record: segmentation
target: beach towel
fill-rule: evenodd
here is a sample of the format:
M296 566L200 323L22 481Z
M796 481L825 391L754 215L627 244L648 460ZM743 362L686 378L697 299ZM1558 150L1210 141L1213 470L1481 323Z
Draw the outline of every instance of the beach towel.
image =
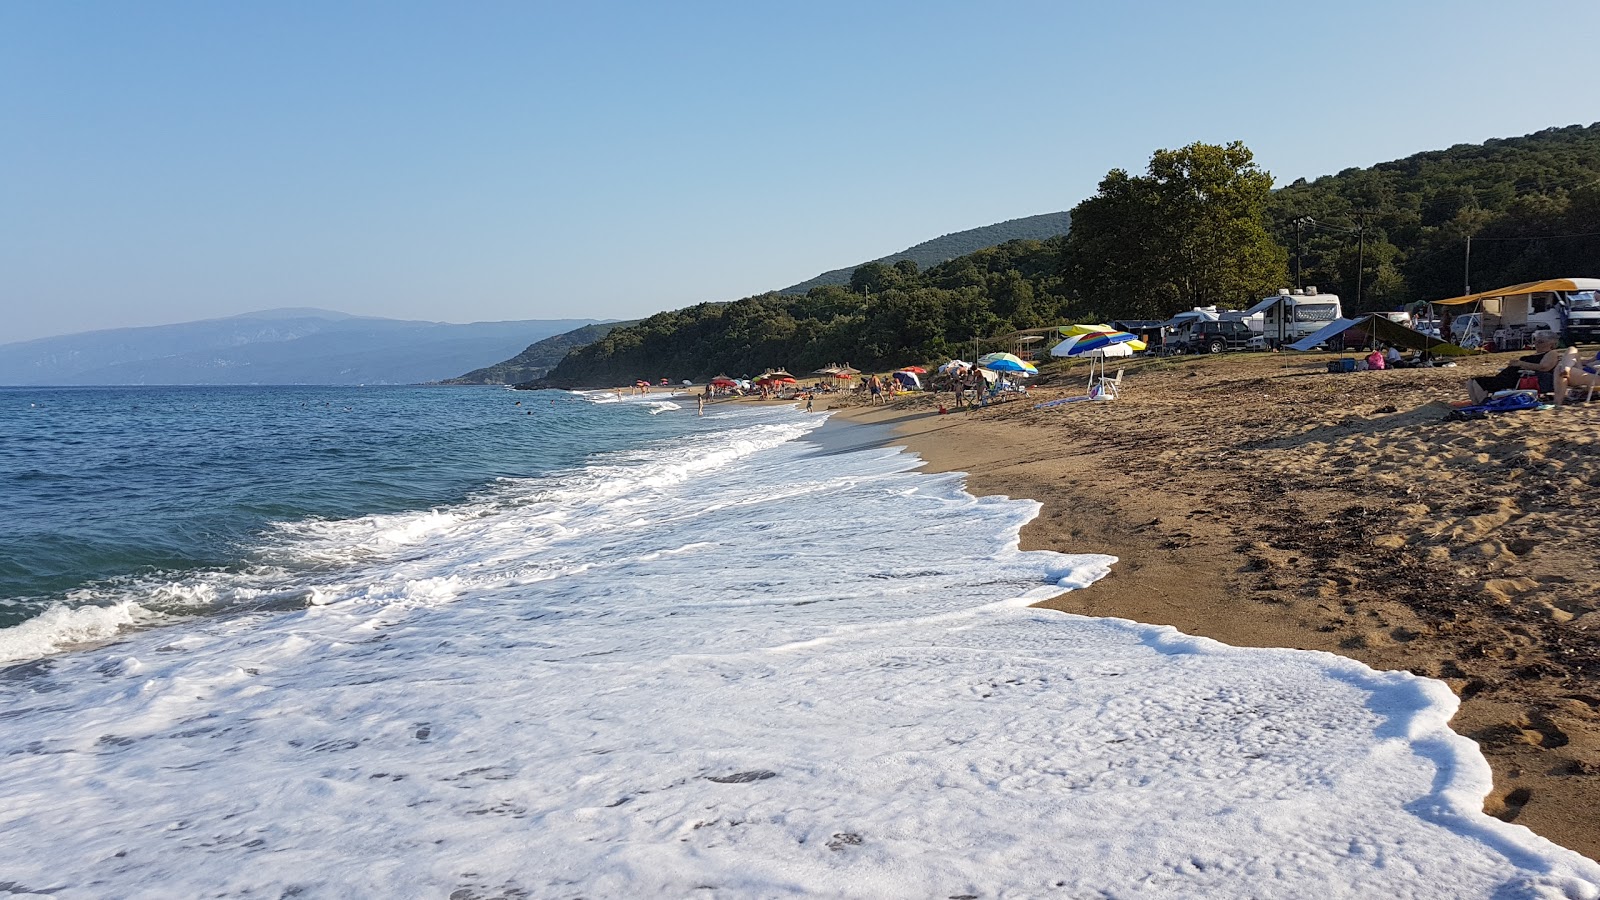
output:
M1454 409L1446 416L1446 420L1484 419L1488 414L1519 411L1542 408L1536 392L1529 390L1500 391L1481 404Z

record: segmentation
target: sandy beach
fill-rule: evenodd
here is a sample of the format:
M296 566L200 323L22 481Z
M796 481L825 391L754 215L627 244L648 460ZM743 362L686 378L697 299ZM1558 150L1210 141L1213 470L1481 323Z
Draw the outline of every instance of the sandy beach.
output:
M847 396L816 401L848 421L893 425L895 442L921 455L930 471L966 471L972 493L1035 498L1044 508L1023 533L1023 547L1119 556L1110 578L1042 604L1062 611L1164 624L1236 645L1304 648L1342 654L1380 669L1403 669L1445 681L1463 700L1452 727L1479 743L1496 776L1484 809L1595 859L1600 854L1600 598L1595 533L1600 403L1447 422L1448 401L1465 399L1464 378L1499 370L1513 354L1473 358L1454 368L1326 374L1326 356L1238 354L1127 361L1121 399L1035 410L1034 403L1084 391L1083 375L1048 377L1024 400L941 416L952 395L911 395L872 409Z

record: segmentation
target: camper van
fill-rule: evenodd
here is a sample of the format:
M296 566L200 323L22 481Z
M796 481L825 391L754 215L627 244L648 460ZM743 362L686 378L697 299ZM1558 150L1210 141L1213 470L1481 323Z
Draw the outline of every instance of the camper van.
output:
M1227 349L1243 349L1253 334L1259 334L1261 327L1261 316L1214 306L1195 307L1190 310L1178 313L1170 319L1156 324L1153 330L1160 334L1160 354L1218 352Z
M1571 343L1600 341L1600 279L1571 279L1579 290L1565 292L1566 310L1566 339Z
M1547 329L1563 333L1570 342L1600 339L1600 307L1595 298L1600 292L1600 278L1563 278L1521 284L1434 302L1436 309L1471 311L1472 316L1458 315L1452 330L1466 346L1493 345L1501 350L1528 346L1534 333Z
M1319 293L1315 286L1302 289L1280 289L1276 295L1265 298L1248 310L1247 314L1258 314L1262 316L1261 332L1266 344L1274 347L1293 342L1314 333L1343 315L1339 296L1332 294Z

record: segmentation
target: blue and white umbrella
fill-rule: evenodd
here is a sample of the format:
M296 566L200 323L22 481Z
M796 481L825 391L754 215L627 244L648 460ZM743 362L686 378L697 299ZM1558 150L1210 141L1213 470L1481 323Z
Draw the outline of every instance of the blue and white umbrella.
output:
M1068 338L1051 349L1051 355L1057 357L1074 357L1090 355L1113 356L1130 356L1135 350L1144 349L1144 345L1133 334L1125 332L1093 332Z
M979 367L998 372L1006 372L1031 374L1037 374L1037 369L1031 364L1010 353L991 353L980 357L978 361Z

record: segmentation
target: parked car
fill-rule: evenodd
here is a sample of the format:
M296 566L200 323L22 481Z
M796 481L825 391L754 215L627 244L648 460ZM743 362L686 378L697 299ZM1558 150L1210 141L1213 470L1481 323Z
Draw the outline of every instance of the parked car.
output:
M1231 320L1197 322L1191 328L1188 343L1188 351L1194 353L1219 353L1228 350L1247 349L1252 338L1257 334L1246 322Z

